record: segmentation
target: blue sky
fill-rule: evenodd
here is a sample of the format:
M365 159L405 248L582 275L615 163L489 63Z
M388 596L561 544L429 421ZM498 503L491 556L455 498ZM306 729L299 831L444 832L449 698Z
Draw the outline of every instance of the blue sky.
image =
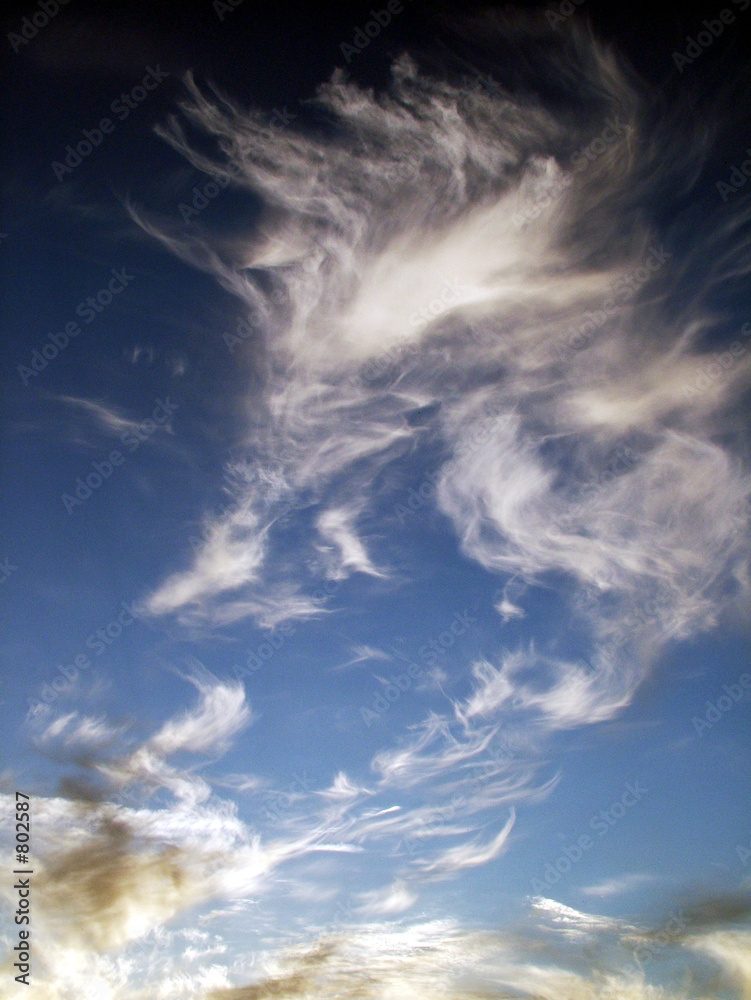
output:
M376 24L367 10L298 18L238 7L202 7L179 28L166 12L104 15L63 7L13 52L2 241L4 364L2 589L3 857L12 871L15 791L31 795L33 880L31 985L37 997L242 999L275 996L726 998L751 996L749 914L749 471L747 430L751 353L743 118L749 101L735 21L687 67L679 58L707 12L666 13L638 29L603 10L556 6L470 17L396 6ZM18 944L10 874L3 885L3 944ZM8 956L2 996L24 996ZM30 13L9 16L6 36Z

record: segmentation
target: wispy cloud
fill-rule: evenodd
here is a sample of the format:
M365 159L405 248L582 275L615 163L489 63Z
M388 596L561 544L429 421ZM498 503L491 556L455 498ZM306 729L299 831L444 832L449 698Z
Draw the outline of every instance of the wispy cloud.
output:
M591 936L597 932L615 930L621 932L629 928L616 919L603 916L582 912L552 899L537 896L532 902L533 910L544 915L564 936L574 939L585 936Z
M417 896L407 888L404 882L398 881L381 889L363 893L359 895L359 912L369 916L378 917L385 917L400 914L411 908L417 900Z
M441 877L458 872L466 868L476 867L485 864L499 856L504 847L516 820L516 812L512 809L509 818L504 826L492 841L484 844L477 842L467 842L448 849L436 857L428 861L418 863L421 870L424 874L433 877Z
M573 594L575 621L590 645L586 665L546 658L547 689L524 682L511 655L465 707L468 717L503 714L512 698L556 729L611 718L628 703L668 642L708 630L749 585L747 513L751 482L738 461L732 422L751 371L744 358L698 402L683 391L705 364L701 339L713 323L710 299L721 283L747 273L739 237L709 213L703 227L724 248L687 305L682 286L695 252L678 231L657 231L644 214L633 224L633 201L647 203L654 188L690 186L702 165L698 146L683 160L655 144L641 127L642 96L614 54L572 23L567 48L553 39L545 63L575 107L579 89L598 94L598 122L616 116L630 138L576 171L568 160L591 139L592 117L562 116L496 87L427 74L407 55L394 62L390 91L376 96L338 75L319 89L315 103L340 124L335 134L323 136L300 120L279 131L260 114L203 92L190 76L183 120L174 117L159 133L196 167L257 193L267 213L232 258L206 233L184 231L132 208L134 219L179 256L211 274L253 314L263 347L262 388L249 403L247 462L233 464L234 512L206 519L204 540L187 568L165 580L145 602L150 613L222 624L250 615L263 625L322 612L324 601L312 597L317 578L341 581L354 571L374 578L394 576L382 546L385 507L369 484L400 482L407 460L423 446L441 450L434 502L448 519L465 554L491 573ZM566 177L554 200L520 230L513 217L535 192L542 175ZM303 559L287 561L280 517L292 510ZM189 143L185 121L222 146L215 156ZM497 609L506 622L523 612L505 589ZM560 350L560 329L587 330L571 349ZM371 363L395 352L400 362L374 378ZM272 615L267 595L286 586L284 610ZM626 448L632 458L610 475L614 455ZM392 167L406 160L416 167L395 182ZM581 77L575 85L568 69L575 56ZM664 129L661 142L670 147L675 129Z
M70 406L83 410L92 418L100 430L113 435L118 435L128 431L133 431L139 428L139 421L122 416L115 408L102 402L67 396L60 396L60 401Z
M153 614L160 615L193 605L216 595L226 595L259 578L259 571L266 555L266 534L269 527L263 528L258 517L250 508L207 520L203 543L190 570L174 573L146 603L147 610Z
M365 644L357 644L350 649L351 658L343 663L331 668L334 670L342 670L372 661L391 661L391 656L382 650Z
M585 895L603 898L624 894L654 881L655 876L644 873L632 873L606 879L596 884L585 887L581 890Z
M217 684L213 678L194 671L185 678L197 688L201 698L199 706L194 711L187 711L177 718L167 723L149 741L147 745L150 750L165 757L180 750L192 752L212 752L220 754L226 752L229 739L250 723L252 716L245 700L245 693L241 685Z
M375 576L384 575L373 566L364 545L356 533L355 522L358 512L356 508L337 507L325 510L318 516L317 527L323 542L318 547L326 565L326 577L338 581L344 578L351 572L359 572Z

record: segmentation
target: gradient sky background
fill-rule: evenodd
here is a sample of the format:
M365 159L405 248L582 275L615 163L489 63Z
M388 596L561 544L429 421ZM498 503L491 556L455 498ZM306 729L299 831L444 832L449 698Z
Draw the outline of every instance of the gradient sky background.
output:
M6 958L0 996L246 1000L261 997L751 998L749 545L750 221L749 2L728 0L734 21L721 25L719 6L669 5L644 16L586 1L556 20L559 6L434 8L406 2L376 34L368 4L328 10L267 4L91 7L70 0L25 45L8 37L40 8L29 3L4 15L2 270L2 722L3 944L13 948L13 792L33 796L32 988L16 984ZM677 59L707 18L719 34L694 61ZM54 167L106 117L111 123L78 163ZM373 39L355 55L350 47L370 21Z

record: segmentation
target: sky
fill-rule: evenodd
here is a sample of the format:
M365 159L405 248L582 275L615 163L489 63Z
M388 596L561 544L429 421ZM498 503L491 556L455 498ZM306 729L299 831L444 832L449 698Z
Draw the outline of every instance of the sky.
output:
M116 9L44 0L4 11L2 209L1 640L0 997L51 1000L245 1000L336 997L399 1000L693 1000L751 998L750 593L751 184L750 0L664 6L646 15L588 0L533 5L420 5L414 0L324 8L236 0Z

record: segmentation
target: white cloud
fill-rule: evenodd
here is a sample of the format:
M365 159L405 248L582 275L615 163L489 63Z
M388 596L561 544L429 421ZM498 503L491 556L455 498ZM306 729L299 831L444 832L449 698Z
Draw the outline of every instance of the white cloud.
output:
M251 722L252 714L246 703L244 689L240 683L219 683L206 672L195 672L185 677L199 690L200 703L193 711L187 711L177 718L168 722L145 744L150 751L160 755L169 756L179 750L208 753L222 753L226 751L229 739Z
M503 619L506 622L514 618L520 618L525 616L524 609L519 606L514 604L506 598L503 598L495 604L496 609Z
M712 957L726 970L731 981L740 991L740 995L746 1000L751 997L751 933L745 931L717 930L690 938L686 942L687 946Z
M341 670L371 661L387 661L392 660L390 656L382 650L365 644L357 644L350 649L351 658L343 663L332 668L332 670Z
M224 775L220 778L214 778L213 783L218 786L233 789L241 793L248 792L255 792L264 787L265 782L258 775L238 773Z
M639 887L654 881L655 876L644 873L632 873L610 878L589 886L583 887L581 891L586 895L604 898L630 892Z
M76 712L57 717L44 729L36 737L38 744L42 745L51 743L59 740L68 750L77 747L84 749L102 749L115 740L123 731L122 727L118 728L112 727L103 719L97 719L86 716L81 716Z
M325 544L318 546L318 550L322 555L327 566L326 573L327 578L340 581L352 572L359 572L375 576L384 576L373 565L362 542L355 532L355 521L358 513L356 509L341 507L325 509L317 518L318 530Z
M433 878L448 876L464 869L484 865L498 857L504 848L507 840L516 820L516 813L512 807L508 821L497 835L487 843L483 844L476 841L466 842L448 849L436 857L428 861L418 863L422 873Z
M230 593L257 579L266 555L266 528L261 525L259 517L249 508L244 508L208 522L203 540L191 569L172 574L146 602L146 610L155 615L160 615L197 604L209 597Z
M400 914L411 908L417 900L417 896L407 888L404 882L398 881L381 889L359 894L358 898L360 902L359 912L369 916L382 917Z
M125 432L137 430L140 425L139 421L123 417L116 409L101 402L76 397L60 396L60 400L68 405L82 409L90 415L101 430L112 435L119 435Z
M339 772L336 776L330 788L319 794L327 798L334 800L348 800L357 798L364 794L369 794L367 790L358 786L343 772Z
M432 712L423 723L414 727L419 734L404 746L378 753L372 763L372 767L381 777L381 782L384 786L406 788L440 775L444 772L481 754L487 747L493 735L490 730L470 732L462 739L452 734L450 720Z
M608 931L626 932L632 930L629 926L611 918L579 911L555 900L542 897L537 897L532 900L532 908L544 916L567 937L575 938L583 936L589 936L597 932Z

